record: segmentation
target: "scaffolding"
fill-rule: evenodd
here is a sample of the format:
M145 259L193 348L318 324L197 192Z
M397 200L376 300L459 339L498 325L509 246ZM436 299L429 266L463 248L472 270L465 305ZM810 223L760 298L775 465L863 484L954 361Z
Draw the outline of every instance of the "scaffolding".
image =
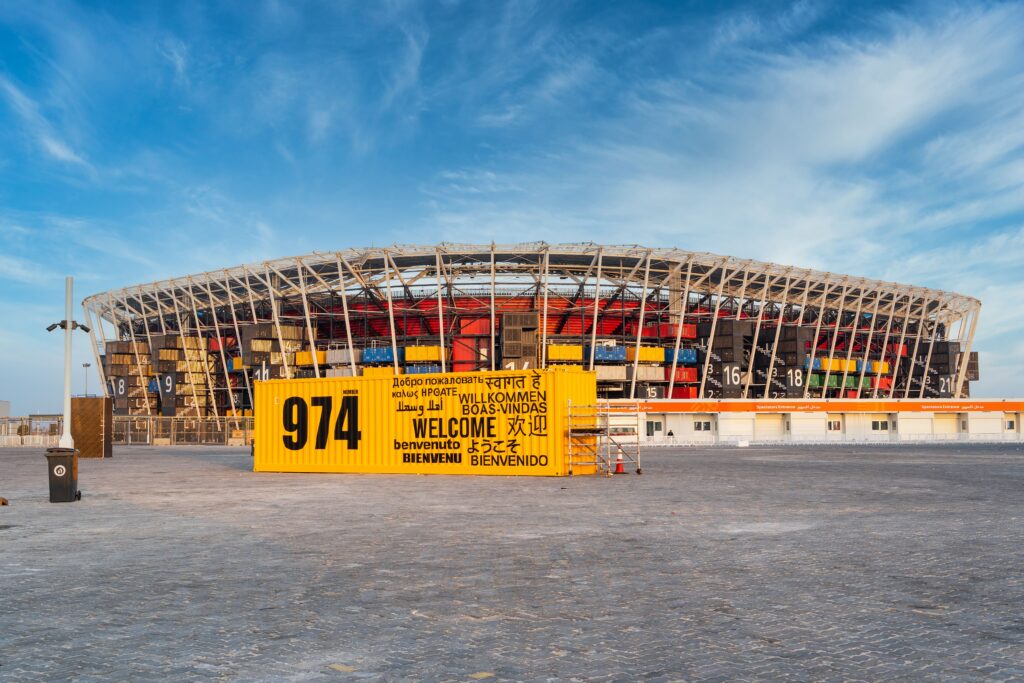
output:
M641 444L638 431L640 408L638 404L625 404L573 405L570 400L566 413L567 467L569 476L573 475L575 470L583 468L596 468L599 473L610 475L623 472L632 467L637 474L641 474Z

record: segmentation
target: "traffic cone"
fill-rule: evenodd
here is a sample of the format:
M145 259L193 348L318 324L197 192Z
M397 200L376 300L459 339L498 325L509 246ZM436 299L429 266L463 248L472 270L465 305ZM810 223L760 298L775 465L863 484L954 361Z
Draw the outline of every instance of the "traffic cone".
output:
M622 453L621 451L617 452L615 475L616 474L625 474Z

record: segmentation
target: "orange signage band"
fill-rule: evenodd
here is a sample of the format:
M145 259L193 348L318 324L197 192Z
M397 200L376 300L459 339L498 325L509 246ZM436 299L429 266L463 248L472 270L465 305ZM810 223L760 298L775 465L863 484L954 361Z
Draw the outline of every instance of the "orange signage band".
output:
M623 401L611 401L610 405L613 410L615 405L636 406L639 412L652 413L733 413L740 412L773 413L821 412L844 413L889 413L912 412L958 413L977 412L998 412L1015 413L1024 412L1024 400L1015 399L997 400L945 399L933 400L876 400L854 399L814 400L777 400L769 401L752 399L742 400L682 400L657 399L627 402Z

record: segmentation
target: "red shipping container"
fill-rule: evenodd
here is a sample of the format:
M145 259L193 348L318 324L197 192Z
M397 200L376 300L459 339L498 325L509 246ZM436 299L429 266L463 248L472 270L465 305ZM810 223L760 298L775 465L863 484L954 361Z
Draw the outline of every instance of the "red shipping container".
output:
M674 339L679 331L679 327L678 323L662 323L658 324L645 326L644 337L649 338L670 339ZM696 325L684 323L682 326L681 339L696 339Z
M895 354L902 357L906 357L908 354L907 344L891 344L888 346L888 350L891 354Z
M697 382L697 369L693 367L677 367L675 374L675 382L692 383ZM664 371L664 375L667 382L672 380L672 370L671 366L666 366Z
M671 398L676 399L697 399L698 387L694 386L677 386L673 388Z
M871 377L871 384L872 388L887 389L885 390L891 389L893 380L892 376L882 376L880 377Z
M233 349L237 346L236 341L233 337L222 337L222 341L224 342L224 349L227 350ZM216 337L211 337L209 340L209 350L212 352L220 352L221 347Z

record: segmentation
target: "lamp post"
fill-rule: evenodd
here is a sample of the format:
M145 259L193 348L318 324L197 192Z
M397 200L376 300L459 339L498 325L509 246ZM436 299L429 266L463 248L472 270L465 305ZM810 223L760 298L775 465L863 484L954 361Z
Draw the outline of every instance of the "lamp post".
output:
M72 319L73 278L69 276L65 281L65 319L57 323L52 324L47 327L47 331L51 332L58 328L65 330L64 349L64 390L63 413L63 429L59 444L60 449L74 449L74 443L71 433L71 378L72 356L72 333L74 329L80 329L89 333L89 328Z
M88 397L88 370L91 366L91 364L87 362L82 364L83 369L84 367L85 391L85 396Z
M71 434L71 386L72 364L72 331L77 328L89 333L89 328L72 320L73 279L68 276L65 281L65 319L46 328L49 333L60 327L65 332L64 345L64 390L62 434L57 448L48 448L46 455L48 463L50 496L51 503L80 501L81 493L77 488L78 466L78 452L74 447L74 441Z

